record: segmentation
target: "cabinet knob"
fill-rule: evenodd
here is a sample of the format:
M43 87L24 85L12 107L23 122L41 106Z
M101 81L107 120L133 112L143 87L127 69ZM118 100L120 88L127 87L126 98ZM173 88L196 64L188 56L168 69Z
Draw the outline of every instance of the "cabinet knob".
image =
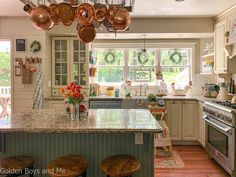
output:
M174 101L171 103L175 104L177 102Z

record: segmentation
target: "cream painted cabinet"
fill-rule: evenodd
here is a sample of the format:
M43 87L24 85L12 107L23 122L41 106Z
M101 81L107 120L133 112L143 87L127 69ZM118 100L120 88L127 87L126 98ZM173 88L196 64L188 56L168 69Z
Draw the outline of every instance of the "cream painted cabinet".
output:
M71 81L75 81L77 83L82 86L83 90L81 90L87 94L88 94L88 80L89 76L88 69L88 45L78 40L78 38L72 37L53 37L52 40L52 96L57 96L57 97L61 96L59 92L59 88L67 86Z
M170 130L171 135L171 139L174 140L181 140L182 138L182 106L182 102L180 101L168 101L166 102L167 114L167 124Z
M214 64L215 72L218 73L227 73L228 71L227 62L227 58L224 51L225 45L225 40L224 35L227 30L227 20L225 20L220 22L215 25L215 59Z
M200 101L198 105L199 107L199 115L198 113L199 120L198 118L199 122L198 120L199 128L199 139L198 139L200 143L204 148L205 146L205 122L202 118L204 115L203 108L202 110L203 103L201 102Z
M198 140L197 133L197 119L198 109L197 102L195 101L166 101L167 115L167 124L170 130L171 138L173 140Z
M198 112L197 102L195 101L183 101L182 104L182 139L185 140L197 140L197 126Z

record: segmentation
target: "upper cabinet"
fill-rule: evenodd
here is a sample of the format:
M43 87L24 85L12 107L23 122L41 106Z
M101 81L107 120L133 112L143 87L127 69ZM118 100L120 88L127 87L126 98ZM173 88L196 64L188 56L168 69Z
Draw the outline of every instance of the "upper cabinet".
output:
M85 89L88 89L88 52L88 48L86 44L82 42L80 42L77 38L73 37L53 37L52 40L52 96L60 96L59 92L59 88L63 87L67 85L72 81L75 81Z
M232 54L232 44L228 43L227 44L225 38L225 34L228 30L229 32L229 19L224 19L226 20L221 21L215 25L215 56L214 67L215 73L229 73L233 74L236 73L236 62L235 58L231 56Z
M215 55L214 68L216 73L227 73L228 71L227 58L224 51L225 45L225 39L224 35L227 30L227 20L224 20L215 25Z

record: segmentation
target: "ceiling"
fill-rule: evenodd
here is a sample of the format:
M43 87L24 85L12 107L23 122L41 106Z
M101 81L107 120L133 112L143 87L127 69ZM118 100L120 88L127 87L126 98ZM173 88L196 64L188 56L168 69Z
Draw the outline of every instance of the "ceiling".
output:
M183 2L177 2L174 0L135 0L134 11L132 14L133 17L154 17L152 18L159 17L212 17L217 15L225 10L230 7L236 4L236 0L186 0ZM1 0L0 12L0 16L23 16L26 14L22 11L23 5L19 0ZM36 4L37 0L31 0ZM63 0L56 0L59 2Z

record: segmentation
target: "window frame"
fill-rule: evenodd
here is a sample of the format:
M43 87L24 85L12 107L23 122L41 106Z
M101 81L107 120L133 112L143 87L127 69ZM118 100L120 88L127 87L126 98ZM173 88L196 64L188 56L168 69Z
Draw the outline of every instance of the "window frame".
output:
M172 42L174 43L147 43L146 46L147 49L155 49L156 53L155 60L155 65L153 66L143 66L146 68L150 68L151 71L154 67L156 71L156 69L159 62L161 62L161 50L164 49L188 49L189 51L189 63L188 65L176 66L161 66L164 67L188 67L189 69L189 77L190 81L193 81L194 77L195 69L195 52L196 42L184 42L178 43ZM124 50L125 63L124 64L124 81L128 80L130 79L129 70L130 72L130 67L134 67L137 68L141 66L130 66L129 63L129 50L140 49L144 48L142 43L96 43L92 45L94 49L119 49ZM96 82L103 86L110 85L114 85L114 86L122 84L120 83L122 82L116 83L118 82L110 82L108 83L102 82ZM138 85L143 83L147 83L150 85L155 85L155 83L147 81L148 82L143 81L145 82L132 82L132 85ZM101 67L101 66L96 65L97 67ZM121 46L123 47L121 49L120 45ZM108 66L103 66L103 67L107 67ZM96 80L97 81L97 77Z

